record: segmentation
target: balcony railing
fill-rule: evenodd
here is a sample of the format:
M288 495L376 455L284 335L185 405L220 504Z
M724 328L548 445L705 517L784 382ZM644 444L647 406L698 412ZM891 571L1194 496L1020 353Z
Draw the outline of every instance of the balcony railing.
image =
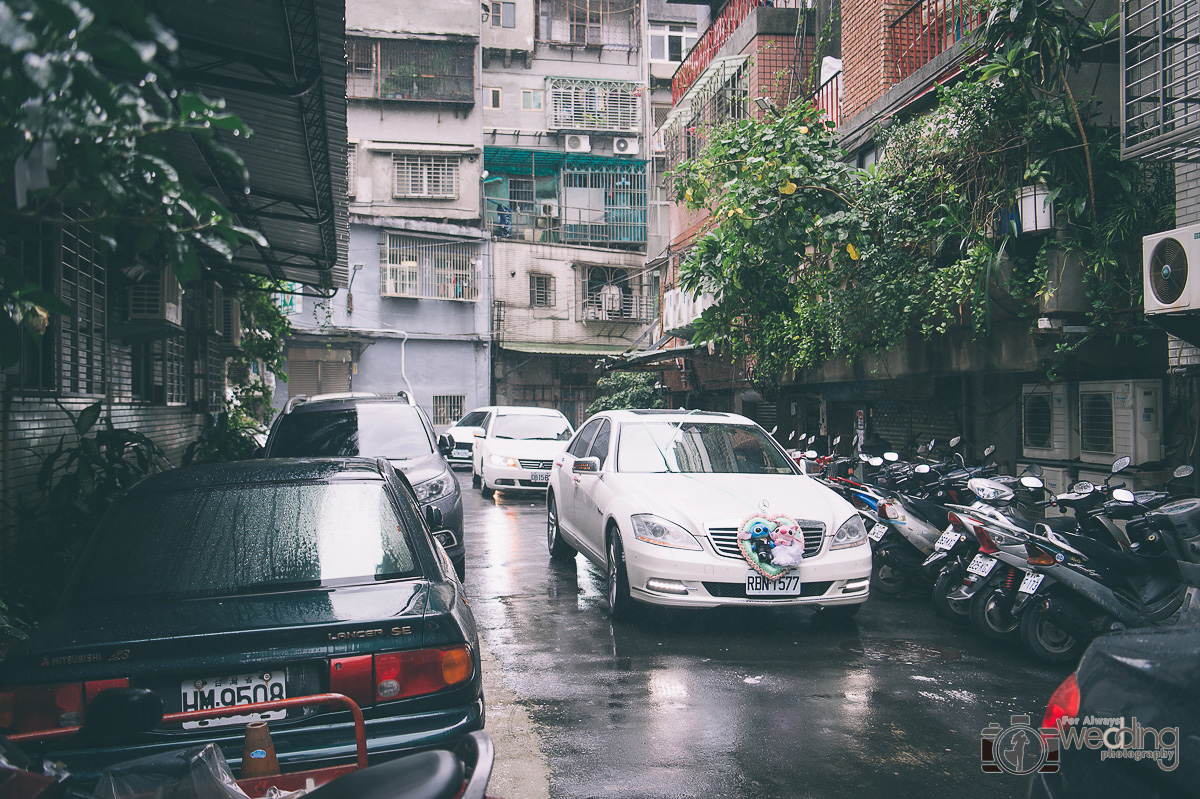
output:
M808 7L808 0L730 0L690 52L675 74L672 80L672 102L677 104L690 87L716 57L725 43L741 24L753 9L762 6L769 6L791 8Z
M613 286L610 291L588 292L582 310L583 322L605 322L609 321L630 322L650 322L658 315L656 297L651 296L645 288L635 286L628 290L622 291Z
M827 120L833 124L835 128L841 126L841 108L842 72L838 71L827 80L809 98L816 108L824 112Z
M900 82L961 40L986 21L986 0L918 0L909 7L889 26L888 45L895 79Z
M535 204L512 201L506 202L489 198L486 218L489 231L498 239L521 240L535 242L642 248L647 242L647 209L645 205L635 206L564 206L555 201L539 201Z

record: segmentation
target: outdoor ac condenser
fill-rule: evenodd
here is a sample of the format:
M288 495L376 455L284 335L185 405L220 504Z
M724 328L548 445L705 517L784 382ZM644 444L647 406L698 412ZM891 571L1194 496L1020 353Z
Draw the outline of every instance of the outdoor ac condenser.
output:
M1108 465L1121 456L1129 456L1133 465L1161 460L1163 454L1162 437L1162 383L1156 380L1138 381L1095 381L1079 383L1078 398L1079 442L1080 460L1087 463Z
M1191 279L1190 272L1193 267L1200 271L1200 224L1195 224L1144 237L1143 248L1144 309L1146 314L1178 313L1189 311L1200 311L1200 276Z

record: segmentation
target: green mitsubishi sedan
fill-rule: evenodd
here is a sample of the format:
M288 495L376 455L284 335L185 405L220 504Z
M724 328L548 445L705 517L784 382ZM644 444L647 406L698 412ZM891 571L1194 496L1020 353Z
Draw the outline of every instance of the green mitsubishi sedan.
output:
M411 484L386 461L361 458L270 459L178 469L147 478L125 493L102 520L56 613L0 662L0 734L80 725L95 694L112 687L146 688L161 697L166 714L334 692L348 695L362 707L372 756L450 744L484 725L478 634L469 605L450 560L421 515ZM246 722L268 720L279 761L285 768L314 767L353 760L356 746L350 712L320 705L177 723L146 732L121 748L89 746L65 737L47 753L81 775L94 774L108 764L205 741L217 742L233 765L239 763Z

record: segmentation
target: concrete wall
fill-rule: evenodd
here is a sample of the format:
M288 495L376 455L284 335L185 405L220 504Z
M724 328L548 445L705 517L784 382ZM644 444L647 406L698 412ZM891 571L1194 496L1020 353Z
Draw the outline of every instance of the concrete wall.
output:
M350 0L346 5L346 16L345 25L347 32L404 32L412 34L440 34L478 36L480 28L481 8L479 0L439 0L433 3L397 2L390 0Z
M482 26L481 45L486 48L530 52L534 50L535 22L535 0L515 0L515 28L506 28L497 26L489 14L489 20Z

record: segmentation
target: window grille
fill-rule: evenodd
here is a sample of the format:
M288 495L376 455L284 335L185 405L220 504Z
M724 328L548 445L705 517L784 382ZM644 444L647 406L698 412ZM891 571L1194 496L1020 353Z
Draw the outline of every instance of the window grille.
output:
M434 156L393 153L394 174L393 187L393 197L400 198L458 199L459 191L459 158L455 156Z
M99 251L96 239L89 229L81 225L67 224L61 230L61 298L73 308L73 313L59 315L60 347L60 392L73 395L98 395L106 392L106 368L105 351L107 324L106 305L107 276L104 255ZM73 216L66 212L68 221Z
M556 303L554 277L549 275L531 274L529 278L530 290L530 307L554 307Z
M474 45L451 42L404 39L372 39L360 37L347 37L347 97L354 99L378 99L474 103L474 89Z
M471 242L441 242L388 233L381 254L381 296L474 301L479 297L479 246Z
M527 178L509 178L509 203L514 213L529 214L534 214L534 180Z
M1122 158L1155 158L1171 160L1200 160L1200 4L1193 2L1168 3L1163 0L1129 0L1123 4L1122 37L1124 72Z
M347 192L349 197L354 197L356 193L358 144L354 142L348 143L347 154Z
M433 415L432 422L435 426L452 425L462 417L465 395L433 395Z
M164 397L166 405L178 405L187 404L189 400L187 389L186 372L186 355L185 340L183 335L164 339Z
M611 131L618 132L639 132L641 116L640 85L634 82L593 80L558 77L551 77L549 81L551 112L550 128L554 129Z
M644 283L640 271L623 267L580 264L584 281L583 290L584 294L583 321L649 321L654 304L650 299L648 286Z
M625 168L564 169L562 173L561 238L563 242L600 244L613 243L646 243L647 192L644 166L638 165Z
M628 0L539 0L539 19L538 40L562 46L612 47L634 50L640 49L639 3Z
M746 56L736 56L714 62L694 84L686 96L662 125L661 132L669 170L683 162L697 156L703 147L707 129L732 120L745 119L749 114L749 86L750 62Z
M49 291L56 291L58 286L58 265L61 259L61 248L56 229L48 224L27 223L18 227L0 243L0 252L18 264L25 282L45 287ZM53 392L57 387L57 356L59 352L58 315L50 316L44 334L37 339L22 325L19 332L21 339L20 359L8 374L7 386L23 392Z

